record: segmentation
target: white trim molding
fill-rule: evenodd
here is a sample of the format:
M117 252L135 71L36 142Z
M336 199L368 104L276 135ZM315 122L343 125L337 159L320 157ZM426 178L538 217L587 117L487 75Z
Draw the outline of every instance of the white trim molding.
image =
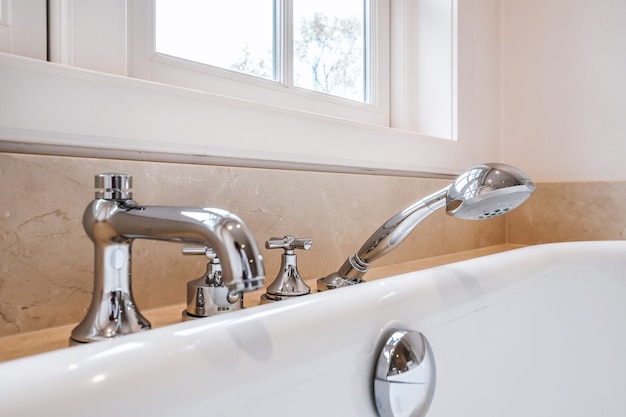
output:
M404 175L452 176L475 164L500 160L499 89L499 9L497 1L477 0L470 5L459 4L458 62L459 110L457 141L453 141L362 121L354 121L290 108L233 98L222 95L5 54L0 54L0 151L21 152L203 163L259 167Z

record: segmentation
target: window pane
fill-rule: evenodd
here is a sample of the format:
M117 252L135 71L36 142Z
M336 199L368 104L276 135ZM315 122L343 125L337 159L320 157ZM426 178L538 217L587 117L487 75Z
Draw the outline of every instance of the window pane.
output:
M271 79L275 79L274 16L274 0L156 0L155 45L156 52L222 68Z
M365 30L365 0L293 0L293 23L294 85L305 88L359 101L365 101L366 94L365 79L366 81L365 48L364 34Z

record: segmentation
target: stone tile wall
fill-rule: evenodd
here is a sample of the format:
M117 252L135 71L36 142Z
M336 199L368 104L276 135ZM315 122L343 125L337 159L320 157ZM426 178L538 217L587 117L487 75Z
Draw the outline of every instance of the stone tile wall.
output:
M83 210L94 195L93 176L103 172L123 172L133 175L134 199L143 205L176 205L224 208L238 214L253 231L264 254L268 284L272 282L280 265L281 251L267 251L262 244L271 236L293 235L313 238L313 249L299 253L299 270L305 279L323 276L336 270L348 255L355 252L374 230L401 209L448 184L446 180L367 175L243 168L0 153L0 337L80 322L89 304L93 283L93 246L82 227ZM182 257L180 244L138 240L133 245L133 284L136 301L141 310L184 303L186 298L186 282L201 275L206 267L201 257ZM442 210L426 219L401 246L378 262L377 266L506 243L506 218L496 218L484 221L463 221L448 217Z
M539 183L533 196L519 209L509 214L507 224L507 243L531 245L535 244L566 241L593 240L620 240L626 238L626 181L605 181L601 182L579 182Z
M323 276L337 269L348 255L356 251L375 229L401 209L448 184L448 180L245 168L0 153L0 337L74 323L81 320L89 304L93 285L93 246L82 228L82 213L93 196L93 176L99 173L116 171L133 174L135 200L145 205L177 205L225 208L242 217L255 234L264 254L268 284L272 282L280 265L281 251L268 251L262 246L269 237L290 234L313 238L314 244L310 251L299 253L299 270L305 279ZM562 241L609 239L623 239L626 234L626 181L616 182L539 183L536 193L520 208L506 216L485 221L462 221L448 217L442 211L427 218L402 245L374 265L379 266L506 243L526 245ZM186 282L204 273L205 263L201 257L182 257L180 244L138 240L133 245L133 284L137 305L143 310L186 302Z

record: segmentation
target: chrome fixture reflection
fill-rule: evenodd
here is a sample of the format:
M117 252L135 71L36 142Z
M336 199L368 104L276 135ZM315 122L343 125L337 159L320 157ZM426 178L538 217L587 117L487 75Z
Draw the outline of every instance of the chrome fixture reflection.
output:
M96 198L86 208L83 218L84 229L95 246L94 289L91 304L85 318L71 333L70 343L83 343L108 339L126 334L149 329L150 324L135 306L131 284L131 245L135 239L149 239L205 245L214 249L221 262L224 286L234 293L257 290L263 286L264 276L262 257L252 233L240 218L226 210L211 208L160 206L141 206L132 199L131 175L114 173L95 176Z
M422 417L426 415L433 398L436 380L436 373L434 357L429 343L423 334L416 331L394 330L388 338L380 352L375 368L373 389L374 393L374 401L380 417Z
M276 278L267 288L266 293L261 296L261 303L263 304L287 299L309 294L311 289L301 278L297 268L297 257L295 254L295 249L309 250L312 245L312 239L308 238L297 238L291 235L288 235L282 238L273 237L266 241L265 246L268 249L284 249L281 259L281 264L280 269Z
M211 316L227 312L243 309L243 294L231 291L224 284L221 263L216 253L213 249L206 246L184 246L182 250L183 255L201 255L206 257L209 261L206 268L206 272L200 277L187 283L187 307L182 313L182 321Z
M318 280L317 284L320 291L357 284L364 281L363 276L368 270L370 263L397 247L414 229L420 222L438 209L445 206L447 214L461 219L476 220L486 219L507 213L522 204L535 190L535 185L527 175L517 168L502 163L489 163L472 167L456 178L452 184L430 195L399 212L378 228L356 253L348 258L338 271Z

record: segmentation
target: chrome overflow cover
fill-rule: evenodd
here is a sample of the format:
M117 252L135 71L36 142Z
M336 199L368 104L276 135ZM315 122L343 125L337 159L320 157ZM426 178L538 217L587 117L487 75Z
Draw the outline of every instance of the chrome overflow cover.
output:
M380 417L421 417L426 415L432 400L435 388L436 374L434 359L430 345L424 335L417 331L393 330L385 342L379 354L375 369L374 380L374 401Z

